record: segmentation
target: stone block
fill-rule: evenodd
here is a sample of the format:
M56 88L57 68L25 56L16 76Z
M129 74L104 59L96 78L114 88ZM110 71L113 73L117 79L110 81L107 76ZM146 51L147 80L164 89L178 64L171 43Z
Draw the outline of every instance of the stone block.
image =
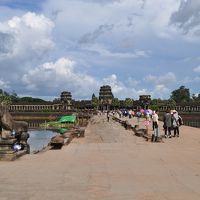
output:
M28 151L24 150L16 152L12 150L10 151L1 151L0 149L0 161L13 161L19 157L28 153L26 152Z
M1 134L1 138L4 139L8 139L14 137L11 135L11 131L9 130L2 130Z

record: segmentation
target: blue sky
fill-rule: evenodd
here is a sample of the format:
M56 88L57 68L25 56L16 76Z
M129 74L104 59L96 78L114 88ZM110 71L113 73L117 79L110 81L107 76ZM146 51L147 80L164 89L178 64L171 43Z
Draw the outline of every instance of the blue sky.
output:
M123 99L127 97L137 99L142 94L150 94L154 98L168 99L172 91L183 85L190 89L191 94L200 94L200 2L196 0L83 0L37 0L33 1L23 0L0 0L0 88L10 92L14 91L20 96L33 96L51 100L60 95L60 92L65 90L70 91L74 99L90 99L93 93L98 94L100 86L107 84L111 85L114 96Z

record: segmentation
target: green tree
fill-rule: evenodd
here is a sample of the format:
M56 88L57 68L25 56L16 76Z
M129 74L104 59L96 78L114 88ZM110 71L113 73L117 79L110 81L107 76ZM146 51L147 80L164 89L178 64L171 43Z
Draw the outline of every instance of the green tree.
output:
M3 94L0 94L0 105L4 106L9 105L12 103L11 97Z
M91 99L92 106L96 109L98 109L99 104L99 100L95 95L94 93L92 96L92 101Z
M14 103L19 102L19 98L20 99L15 92L12 92L10 96L11 98L12 103L13 103L16 102Z
M132 108L133 106L133 99L129 98L126 98L124 101L124 106L127 108Z
M149 108L152 110L158 110L159 108L159 103L158 99L152 99L150 103Z
M22 97L18 100L21 102L47 102L44 100L39 98L27 97Z
M112 101L112 104L111 104L114 109L121 107L120 106L120 102L118 98L114 98Z
M192 101L195 102L200 102L200 94L197 95L193 94L192 97Z
M188 88L185 88L185 86L180 86L180 88L176 90L172 91L170 99L173 99L176 103L180 103L189 102L190 100L190 92Z
M167 102L167 107L171 109L171 110L175 109L176 103L177 102L173 99L169 99Z

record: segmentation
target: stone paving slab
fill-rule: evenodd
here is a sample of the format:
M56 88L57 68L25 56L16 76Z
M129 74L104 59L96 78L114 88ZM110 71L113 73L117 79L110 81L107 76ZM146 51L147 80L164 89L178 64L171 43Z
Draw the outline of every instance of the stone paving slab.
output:
M101 200L189 200L200 200L200 133L199 129L182 126L180 138L165 139L164 143L156 143L146 142L143 138L135 136L132 131L126 130L115 121L106 122L106 116L102 116L96 116L88 126L84 138L75 138L68 146L64 146L61 150L51 150L33 155L26 155L15 161L11 162L0 162L0 181L0 200L35 200L40 199L44 200L48 199L57 200Z

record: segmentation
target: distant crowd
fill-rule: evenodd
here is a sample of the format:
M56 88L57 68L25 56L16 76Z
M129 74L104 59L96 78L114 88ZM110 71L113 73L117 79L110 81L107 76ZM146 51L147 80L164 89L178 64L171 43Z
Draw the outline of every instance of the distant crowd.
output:
M155 111L150 109L141 109L138 111L123 109L122 110L108 111L107 114L107 121L109 121L110 115L112 115L119 118L130 118L137 117L137 121L139 126L140 117L145 119L143 123L146 128L146 131L148 135L149 126L152 125L153 133L151 137L151 141L156 143L161 136L160 131L163 128L164 132L164 134L163 134L165 138L179 137L180 133L179 126L183 125L183 121L181 116L180 116L176 110L166 110L162 118L163 123L163 127L162 127L160 127L159 120L159 113L156 109Z

